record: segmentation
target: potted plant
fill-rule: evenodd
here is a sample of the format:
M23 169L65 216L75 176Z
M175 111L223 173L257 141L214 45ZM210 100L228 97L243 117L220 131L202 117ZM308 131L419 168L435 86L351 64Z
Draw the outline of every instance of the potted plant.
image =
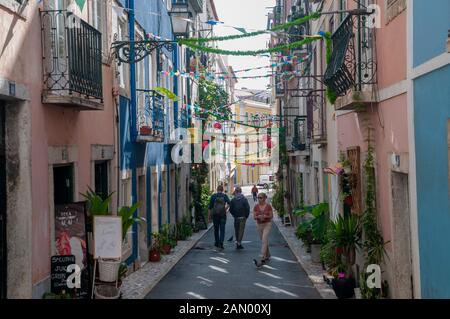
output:
M122 262L119 267L118 274L118 286L120 287L122 284L123 279L125 278L128 272L128 267L126 263L124 262Z
M165 224L162 228L160 233L161 247L162 252L166 255L170 254L171 249L172 249L170 237L170 226L169 224Z
M342 167L343 168L345 173L347 174L351 173L351 163L350 161L342 151L340 154L340 163Z
M140 217L134 217L134 213L136 212L140 205L140 203L135 203L134 205L130 206L125 206L121 207L118 213L118 215L122 217L122 240L126 240L125 239L130 228L135 224L139 224L146 221L144 218Z
M143 135L151 135L152 133L152 128L149 126L145 126L145 125L140 127L140 134Z
M362 232L359 217L355 215L347 215L343 218L340 214L335 222L330 223L330 232L328 233L331 244L336 250L336 254L339 250L343 254L337 254L342 266L338 274L333 280L332 285L338 298L349 298L353 297L356 284L354 277L352 268L355 263L356 255L356 249L361 247Z
M310 220L305 220L297 226L296 235L297 238L299 239L303 242L307 252L310 253L311 251L311 245L313 241L313 237L312 233L311 222Z
M332 279L332 287L338 299L346 299L354 297L354 290L356 286L356 282L354 278L353 277L349 277L345 272L339 272L337 278Z
M328 203L322 203L317 205L312 209L311 214L313 215L313 219L311 221L312 240L311 245L311 257L312 261L316 263L320 263L321 259L320 254L321 249L321 245L324 244L329 220L329 216L328 211L329 211L329 207Z
M149 254L149 261L152 262L159 262L161 259L161 235L158 233L152 233L152 245Z

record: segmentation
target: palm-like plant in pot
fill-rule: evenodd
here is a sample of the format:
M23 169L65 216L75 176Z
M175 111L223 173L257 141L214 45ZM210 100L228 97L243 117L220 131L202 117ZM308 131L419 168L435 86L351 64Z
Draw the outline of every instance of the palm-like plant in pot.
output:
M134 205L130 206L125 206L121 207L118 213L118 215L122 217L122 239L124 242L126 238L129 230L134 224L139 224L146 221L144 218L140 217L135 217L134 214L136 212L140 205L140 203L135 203Z
M312 235L311 250L311 257L313 262L320 262L320 254L321 246L325 243L326 239L326 235L329 221L329 207L328 203L322 203L317 205L312 209L311 214L313 215L313 219L311 221L311 231Z
M345 272L340 272L337 277L333 280L332 284L338 298L348 298L353 297L356 284L352 268L355 263L356 249L361 248L362 244L362 230L359 217L355 215L348 215L344 217L339 215L336 221L332 222L328 233L329 239L338 252L338 254L341 261L344 266Z

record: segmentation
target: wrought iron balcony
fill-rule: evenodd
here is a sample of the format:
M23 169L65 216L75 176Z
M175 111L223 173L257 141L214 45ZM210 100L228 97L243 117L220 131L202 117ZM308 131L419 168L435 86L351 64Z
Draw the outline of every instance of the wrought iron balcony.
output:
M188 122L188 110L186 109L182 110L181 111L181 117L179 127L186 128L187 128L189 123Z
M299 116L295 118L294 123L294 136L292 142L293 151L309 151L309 145L307 135L307 117L305 116Z
M43 58L43 92L42 97L43 103L63 105L88 110L103 110L102 57L102 36L99 31L72 13L64 10L51 10L49 11L41 11L41 23Z
M320 92L314 96L312 96L307 98L307 104L308 126L308 134L312 140L312 144L324 145L327 144L327 137L326 114L326 105L324 96L323 92Z
M285 89L283 79L280 77L282 76L277 75L275 79L275 88L276 98L280 98L284 97L285 93Z
M375 58L375 54L373 49L375 44L374 35L374 29L366 26L366 16L362 15L357 16L351 14L346 17L332 36L333 46L333 50L330 62L324 75L324 83L339 96L335 104L336 110L349 110L364 109L367 104L378 102L374 93L374 86L377 81L376 75L377 69Z
M190 5L191 9L197 13L202 13L203 11L203 0L172 0L172 6L183 6Z
M138 99L144 99L144 107L138 107L137 114L137 142L162 142L164 139L165 119L164 108L164 96L153 90L138 90Z
M277 25L284 23L284 7L280 5L278 5L274 7L274 24Z

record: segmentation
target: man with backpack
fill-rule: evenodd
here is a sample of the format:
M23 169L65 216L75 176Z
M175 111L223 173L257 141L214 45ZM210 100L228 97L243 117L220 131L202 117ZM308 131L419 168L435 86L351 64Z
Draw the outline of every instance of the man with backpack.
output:
M236 249L243 249L242 243L241 245L244 232L246 221L249 216L250 212L250 207L247 199L242 193L241 187L235 187L235 197L231 200L230 209L230 214L235 218L234 222L236 241Z
M223 193L224 189L220 184L217 188L217 193L213 194L211 197L208 209L209 213L209 218L212 219L214 227L215 247L220 249L224 249L223 242L224 242L225 232L226 219L227 209L226 204L230 205L230 201L227 195Z

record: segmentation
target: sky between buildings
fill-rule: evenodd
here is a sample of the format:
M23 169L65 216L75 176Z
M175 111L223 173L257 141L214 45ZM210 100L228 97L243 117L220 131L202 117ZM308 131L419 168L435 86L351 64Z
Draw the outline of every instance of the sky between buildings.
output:
M249 32L259 30L263 30L267 28L267 15L271 7L275 6L275 0L215 0L216 9L219 17L219 21L224 22L225 26L219 25L215 26L214 30L216 34L221 36L225 35L242 34L234 28L228 27L226 25L244 28ZM218 48L229 50L257 50L266 48L270 37L267 33L260 36L220 42ZM227 56L228 62L235 70L271 65L270 58L249 56ZM262 78L260 79L238 79L237 88L261 89L265 89L269 83L269 78ZM271 69L262 69L235 74L240 76L264 75L269 73Z

